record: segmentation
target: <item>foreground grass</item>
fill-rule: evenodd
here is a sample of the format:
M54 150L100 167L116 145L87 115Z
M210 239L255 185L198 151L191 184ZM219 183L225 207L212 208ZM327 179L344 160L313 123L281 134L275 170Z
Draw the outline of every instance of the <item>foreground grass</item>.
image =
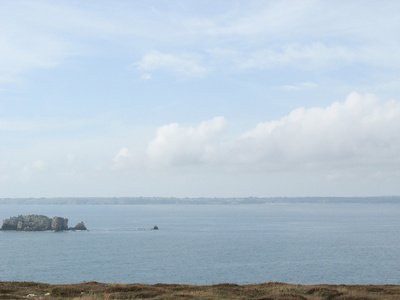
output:
M281 283L267 283L246 285L224 284L201 286L173 284L157 284L153 285L143 284L110 284L94 282L88 282L66 285L29 282L0 282L0 299L79 299L83 300L106 299L214 299L247 299L270 300L280 299L293 300L335 299L340 300L375 299L400 299L400 285L297 285Z

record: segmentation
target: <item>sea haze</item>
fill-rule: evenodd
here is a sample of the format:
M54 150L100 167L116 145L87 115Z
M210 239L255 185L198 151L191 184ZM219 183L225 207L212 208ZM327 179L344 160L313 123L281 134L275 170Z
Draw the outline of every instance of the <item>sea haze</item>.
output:
M271 203L246 205L185 205L181 204L155 205L25 205L0 204L0 219L21 214L40 214L67 217L71 226L83 220L90 231L82 232L12 232L0 231L0 281L36 281L52 283L71 283L89 281L134 283L162 283L213 284L227 282L242 284L275 281L304 284L330 283L335 284L400 284L400 203ZM160 230L151 230L155 224Z

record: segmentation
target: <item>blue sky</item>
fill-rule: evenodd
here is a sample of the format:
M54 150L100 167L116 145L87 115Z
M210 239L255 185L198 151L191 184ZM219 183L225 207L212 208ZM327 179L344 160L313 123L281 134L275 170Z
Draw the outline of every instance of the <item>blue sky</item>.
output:
M237 197L250 196L363 196L400 194L400 63L400 1L390 1L35 1L1 0L0 5L0 197L115 196Z

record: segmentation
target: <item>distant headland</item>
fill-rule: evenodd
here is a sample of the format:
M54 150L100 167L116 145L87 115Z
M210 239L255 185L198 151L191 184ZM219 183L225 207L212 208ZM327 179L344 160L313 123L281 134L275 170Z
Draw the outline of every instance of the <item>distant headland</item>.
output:
M68 218L56 217L50 218L46 216L42 215L35 215L21 215L13 217L3 220L2 226L0 230L28 231L45 231L49 230L56 231L79 230L88 230L82 221L73 227L68 227Z
M50 204L73 205L130 205L141 204L139 205L182 204L228 205L253 204L284 203L400 203L400 196L374 196L370 197L229 197L225 198L219 197L197 197L189 198L167 197L68 197L46 198L0 198L0 204L41 204L45 205Z

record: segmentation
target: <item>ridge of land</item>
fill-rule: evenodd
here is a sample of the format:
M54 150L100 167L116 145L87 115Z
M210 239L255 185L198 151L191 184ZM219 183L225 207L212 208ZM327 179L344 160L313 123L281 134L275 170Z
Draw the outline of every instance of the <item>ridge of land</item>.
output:
M222 299L245 300L249 299L268 300L277 300L281 299L290 300L318 300L322 299L345 300L358 300L365 299L369 300L380 299L400 299L400 285L330 285L326 284L314 285L300 285L275 282L241 285L226 283L201 286L177 284L125 284L90 282L86 282L74 284L52 284L32 282L0 282L0 299L79 299L83 300L106 299L162 299L166 300L173 299Z
M67 197L45 198L0 198L0 204L48 204L99 205L112 205L153 204L214 204L218 205L256 204L281 203L400 203L400 196L376 196L372 197L228 197L224 198L220 197L211 198L205 197L181 198L175 197Z

